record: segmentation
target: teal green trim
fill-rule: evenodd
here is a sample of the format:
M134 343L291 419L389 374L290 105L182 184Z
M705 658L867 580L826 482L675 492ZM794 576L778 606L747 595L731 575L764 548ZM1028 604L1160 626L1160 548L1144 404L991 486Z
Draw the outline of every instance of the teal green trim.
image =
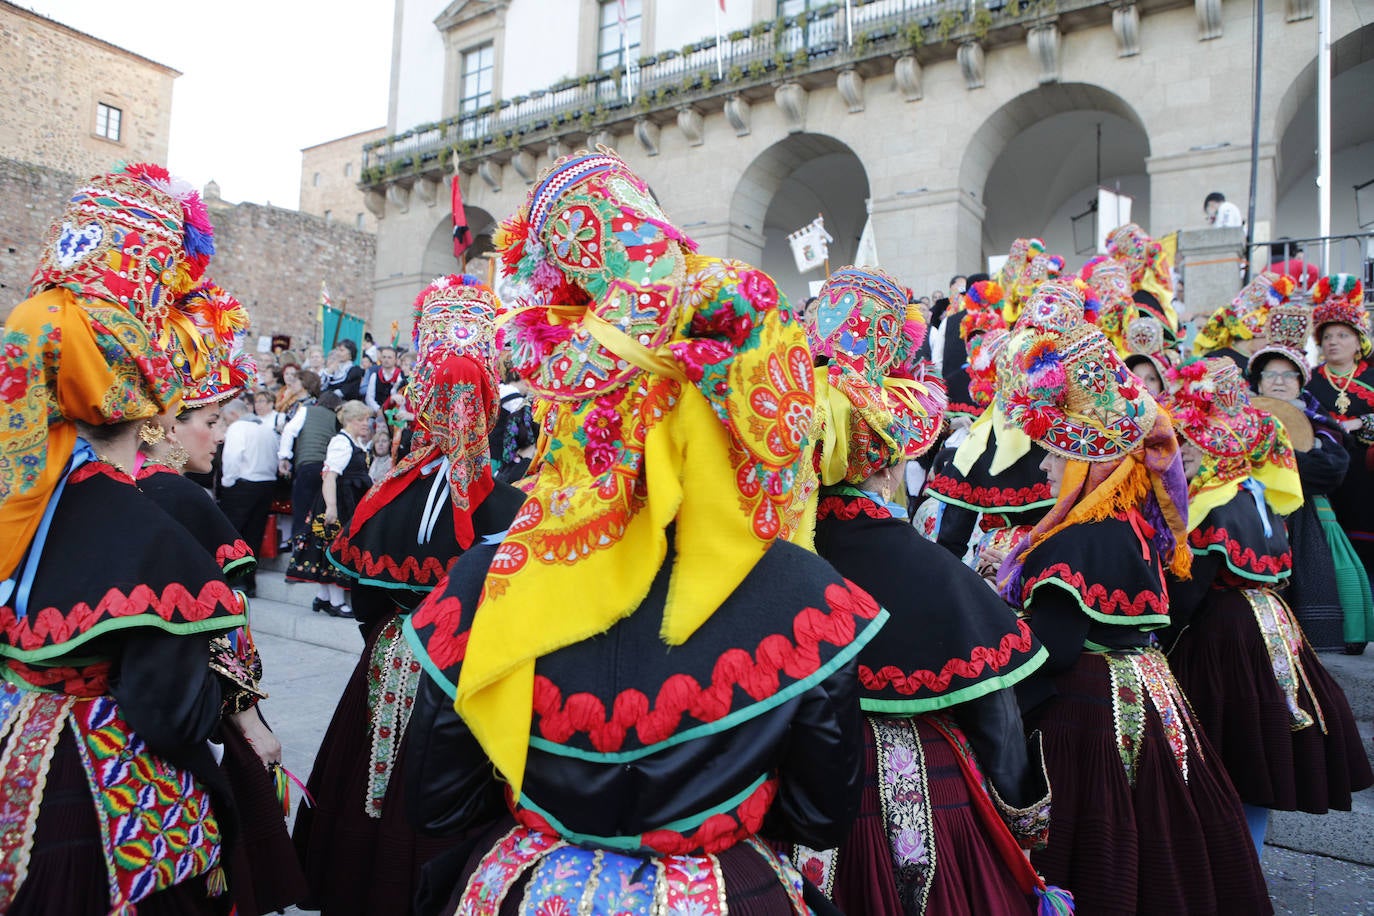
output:
M1194 548L1189 548L1193 554L1199 556L1209 553L1219 553L1228 569L1235 575L1246 580L1266 584L1273 584L1287 580L1291 576L1291 571L1283 573L1279 575L1269 576L1252 571L1238 568L1232 563L1225 543L1218 543L1201 550Z
M924 699L898 700L861 697L860 704L863 711L889 714L916 715L934 712L987 695L996 691L1014 686L1040 668L1048 659L1048 650L1042 645L1036 653L1015 668L991 678L960 689Z
M660 742L632 751L609 753L595 752L557 744L531 735L530 746L539 750L559 756L604 763L622 763L629 762L694 739L720 733L758 716L809 689L849 662L879 631L889 618L888 611L881 609L873 621L833 658L811 675L792 684L770 697L729 714L721 719L680 732ZM452 697L456 695L456 685L434 665L411 620L408 616L403 626L403 633L425 671Z
M438 585L424 586L415 586L407 584L361 577L356 571L342 565L334 556L331 549L326 549L325 554L329 562L344 575L363 585L387 589L410 591L414 593L427 594Z
M940 493L931 489L928 494L932 498L947 504L958 506L974 512L998 515L1013 515L1044 507L1053 506L1057 500L1053 498L1033 502L1018 506L992 507L974 505Z
M532 801L522 792L518 805L535 813L547 821L560 837L575 844L626 851L632 851L642 847L642 835L626 837L615 836L611 837L577 833L570 830L549 812ZM712 816L734 810L768 780L769 774L765 773L743 790L721 803L705 811L682 818L663 825L656 829L685 834L699 826Z
M257 565L256 557L250 555L231 561L222 568L222 573L227 580L237 575L245 574L255 570ZM244 569L247 564L252 564L252 568Z
M853 642L843 648L828 662L811 675L788 686L770 697L734 711L718 720L681 731L662 741L633 751L602 753L557 744L531 735L530 747L559 756L604 763L623 763L630 762L689 741L726 731L763 714L811 688L850 661L877 633L890 617L887 611L881 610L875 618Z
M20 650L12 646L0 645L0 657L13 658L25 663L49 660L66 656L73 650L100 636L116 631L138 627L151 627L176 635L194 635L202 633L226 632L247 624L247 617L243 614L217 616L201 621L174 624L163 621L154 614L144 613L126 617L107 618L77 638L60 644L47 646L31 651Z
M1111 647L1102 645L1085 639L1084 644L1084 650L1095 653L1107 653L1121 650Z
M1169 625L1170 619L1169 614L1146 614L1137 616L1117 615L1106 615L1094 610L1086 605L1078 591L1069 584L1057 578L1052 577L1035 583L1025 603L1029 603L1036 590L1045 585L1051 585L1061 589L1071 595L1083 613L1095 621L1108 625L1129 627L1143 631L1158 629Z

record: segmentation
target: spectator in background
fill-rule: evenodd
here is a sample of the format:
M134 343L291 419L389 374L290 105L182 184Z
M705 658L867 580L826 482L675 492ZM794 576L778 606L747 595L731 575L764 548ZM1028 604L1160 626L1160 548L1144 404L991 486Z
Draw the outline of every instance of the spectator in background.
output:
M1287 237L1281 237L1270 245L1270 271L1292 278L1301 290L1311 290L1320 277L1320 271L1316 266L1304 260L1302 246Z
M269 422L249 411L242 400L234 399L225 403L221 410L221 420L227 424L222 456L220 508L244 540L255 552L260 551L277 477L277 459L278 437ZM255 572L249 572L240 584L249 598L256 595Z
M336 390L320 394L318 401L300 410L284 428L278 451L279 473L292 478L292 533L299 532L311 507L320 491L322 470L328 443L339 429L335 411L343 403Z
M371 332L364 332L364 347L363 352L372 362L375 366L379 361L379 349L375 342Z
M353 340L345 339L330 353L331 370L323 378L322 391L337 391L343 401L361 399L361 386L365 370L355 364L357 353L357 345Z
M1214 191L1207 195L1204 202L1204 211L1209 225L1214 228L1241 227L1245 224L1238 206L1227 201L1222 193Z
M305 363L304 367L318 374L322 374L326 367L326 363L324 353L320 346L312 346L307 349Z
M379 348L379 365L366 384L364 401L375 411L381 410L396 389L404 379L404 374L397 364L396 350L390 346Z

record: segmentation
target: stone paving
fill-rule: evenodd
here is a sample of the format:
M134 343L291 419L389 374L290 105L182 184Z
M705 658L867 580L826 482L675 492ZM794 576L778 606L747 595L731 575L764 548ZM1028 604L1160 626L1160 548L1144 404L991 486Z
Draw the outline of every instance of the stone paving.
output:
M286 767L305 780L343 687L357 661L362 642L356 624L309 612L309 586L288 586L271 572L259 573L259 592L281 600L258 598L253 603L254 635L264 659L266 688L271 696L263 710L282 742ZM1374 792L1373 788L1357 795L1354 812L1316 816L1285 812L1274 817L1262 860L1276 912L1284 916L1374 916ZM1322 656L1323 661L1346 688L1363 729L1368 729L1374 716L1374 652L1361 657Z

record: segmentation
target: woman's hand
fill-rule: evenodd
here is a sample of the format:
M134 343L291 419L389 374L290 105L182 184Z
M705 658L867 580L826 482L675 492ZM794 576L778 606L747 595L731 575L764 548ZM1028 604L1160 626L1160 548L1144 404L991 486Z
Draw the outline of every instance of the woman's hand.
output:
M270 768L281 763L282 757L282 749L278 739L262 720L254 706L248 710L228 716L234 726L238 729L265 767Z
M337 506L331 505L327 505L324 512L324 519L327 524L335 524L338 520Z

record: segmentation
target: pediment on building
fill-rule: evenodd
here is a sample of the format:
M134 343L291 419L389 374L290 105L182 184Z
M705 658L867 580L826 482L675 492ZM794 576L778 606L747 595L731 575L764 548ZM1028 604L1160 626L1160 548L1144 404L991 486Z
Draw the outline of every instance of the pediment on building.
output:
M503 15L510 5L510 0L454 0L435 18L434 23L439 30L445 33L483 19Z

